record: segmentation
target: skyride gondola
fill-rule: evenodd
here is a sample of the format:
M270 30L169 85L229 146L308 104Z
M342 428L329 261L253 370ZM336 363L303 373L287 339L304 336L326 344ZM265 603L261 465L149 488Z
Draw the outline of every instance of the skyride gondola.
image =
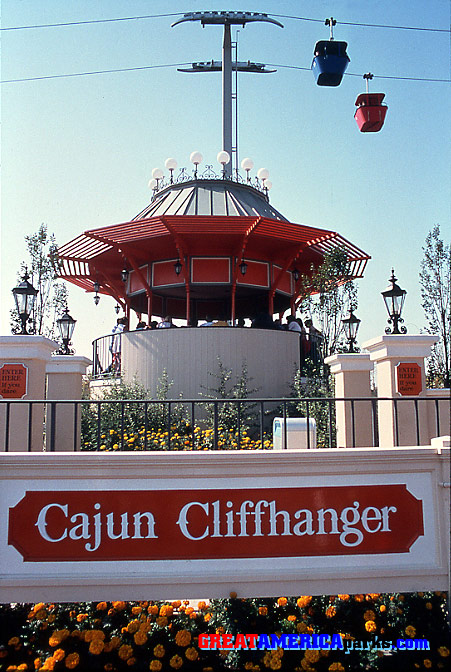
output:
M364 133L369 132L377 132L381 130L384 123L387 110L387 105L382 103L385 93L369 93L368 86L368 81L374 77L371 73L367 73L362 76L366 81L366 93L359 94L355 102L357 109L354 116L360 131Z
M331 35L329 40L321 40L316 43L314 50L314 56L311 68L318 86L339 86L342 80L343 75L346 70L350 60L346 52L347 43L343 41L335 41L333 35L333 26L336 25L336 20L332 17L325 20L325 24L330 26Z

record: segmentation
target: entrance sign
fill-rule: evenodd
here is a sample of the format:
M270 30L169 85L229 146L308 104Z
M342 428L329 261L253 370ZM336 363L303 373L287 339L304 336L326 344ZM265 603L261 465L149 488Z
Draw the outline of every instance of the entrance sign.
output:
M0 368L0 398L8 399L12 398L16 399L20 399L26 396L27 392L28 374L28 368L22 363L4 363Z
M396 381L398 393L403 396L416 396L420 394L422 390L422 378L420 366L416 363L408 363L404 362L397 365L396 370Z
M447 589L448 489L442 487L450 448L417 447L413 448L258 451L121 453L117 454L90 453L0 454L0 601L83 601L106 599L174 599L199 596L228 597L232 590L242 597L305 594L326 594Z
M423 518L422 503L410 494L404 485L326 487L317 492L317 488L269 488L226 490L139 491L130 496L130 491L30 492L9 512L9 543L29 562L37 561L152 560L230 558L289 557L393 553L407 553L412 545L423 533Z

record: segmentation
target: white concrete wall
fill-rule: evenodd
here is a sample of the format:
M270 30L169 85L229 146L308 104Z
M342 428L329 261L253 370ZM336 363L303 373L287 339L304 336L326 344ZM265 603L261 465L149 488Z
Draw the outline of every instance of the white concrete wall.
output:
M182 393L184 398L197 398L206 393L206 388L217 388L219 382L212 374L219 373L218 356L225 367L233 371L231 383L241 376L243 362L246 362L250 380L249 388L259 390L250 396L257 397L283 397L289 395L295 369L299 367L299 335L293 332L244 328L199 327L195 328L179 328L129 332L122 335L122 373L125 381L130 381L135 377L155 395L158 382L166 369L169 381L174 383L170 389L169 398L176 398Z

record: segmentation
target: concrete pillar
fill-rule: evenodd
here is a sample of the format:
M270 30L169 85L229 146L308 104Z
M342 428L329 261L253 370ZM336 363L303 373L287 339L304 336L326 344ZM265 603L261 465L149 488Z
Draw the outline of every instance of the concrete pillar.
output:
M27 404L20 400L41 400L45 399L46 379L46 367L51 358L51 354L59 346L55 342L42 336L24 335L14 335L10 336L0 336L0 451L42 451L44 446L44 404ZM17 376L19 387L15 390L10 386L8 380ZM13 365L17 365L18 376L14 374L15 370Z
M415 402L415 398L426 398L425 358L430 355L432 346L439 340L435 335L421 334L419 335L386 335L374 338L362 344L363 348L367 349L370 354L370 358L375 364L378 397L394 398L397 402L378 400L379 445L383 447L425 445L430 445L427 402L423 401ZM413 377L418 384L415 394L409 394L408 385L403 385L398 374L399 364L412 364L412 371L419 367L418 381Z
M348 353L346 354L335 354L325 359L325 363L330 367L330 371L334 376L336 398L344 398L349 399L362 398L369 401L336 401L336 424L337 448L364 447L373 447L373 425L370 383L370 373L372 366L369 353Z
M80 400L82 396L82 382L88 366L92 364L91 360L83 356L63 355L55 355L47 365L47 399L46 446L47 451L72 451L80 449L81 404L52 403L52 400Z

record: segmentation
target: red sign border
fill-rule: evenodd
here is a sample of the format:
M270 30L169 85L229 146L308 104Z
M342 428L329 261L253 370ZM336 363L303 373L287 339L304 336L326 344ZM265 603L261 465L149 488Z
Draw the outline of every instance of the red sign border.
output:
M22 366L25 371L25 393L20 397L5 397L0 393L0 399L8 400L9 399L22 399L28 395L28 366L21 362L4 362L0 366L0 371L5 365Z

